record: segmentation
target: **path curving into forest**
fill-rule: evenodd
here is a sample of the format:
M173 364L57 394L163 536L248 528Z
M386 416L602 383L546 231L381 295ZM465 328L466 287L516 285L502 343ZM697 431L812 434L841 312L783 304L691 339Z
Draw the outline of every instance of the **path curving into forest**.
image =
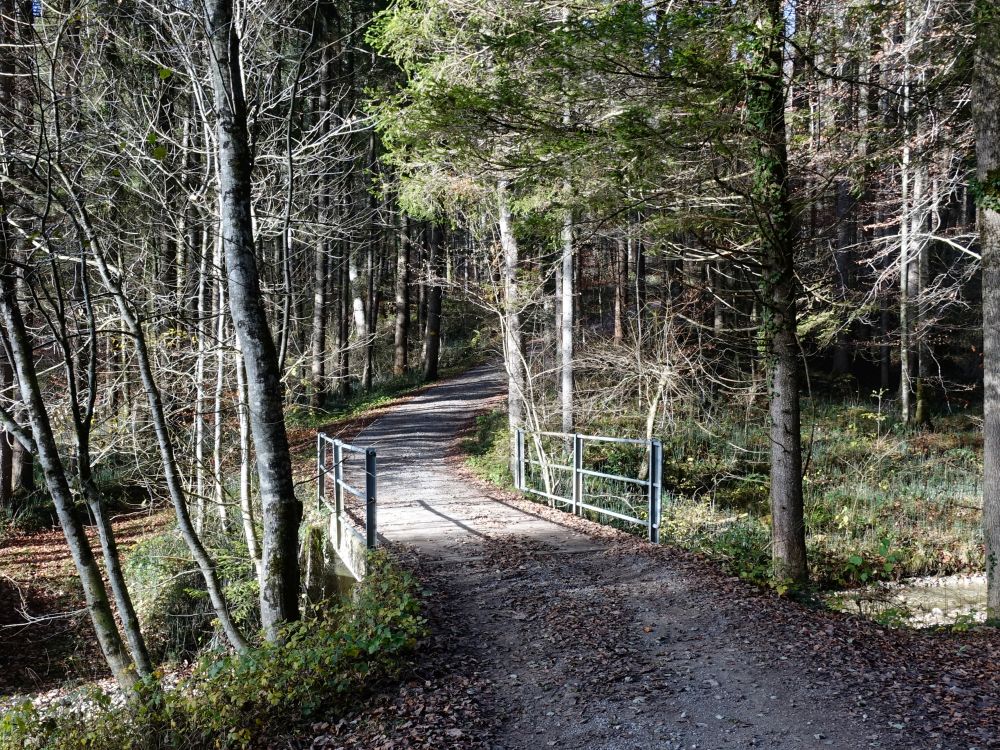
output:
M516 498L472 478L455 455L456 442L476 414L499 402L506 383L495 367L483 366L422 392L363 429L354 442L376 447L380 459L379 527L386 540L411 548L431 597L436 645L421 668L431 679L413 684L425 695L450 689L464 698L457 709L438 708L453 728L422 745L402 699L386 713L400 715L357 746L416 747L671 749L772 748L776 750L958 747L930 731L917 733L909 718L921 712L922 693L887 691L886 680L898 680L893 665L906 653L885 657L884 630L831 613L811 610L727 576L694 557ZM355 747L340 740L326 746Z

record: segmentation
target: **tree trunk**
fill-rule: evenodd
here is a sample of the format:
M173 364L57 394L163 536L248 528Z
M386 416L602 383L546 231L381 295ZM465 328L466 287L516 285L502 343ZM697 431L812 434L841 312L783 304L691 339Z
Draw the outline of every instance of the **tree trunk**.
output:
M853 203L848 180L845 176L836 182L837 247L834 253L835 271L835 286L838 302L846 308L851 280L851 258L852 248L856 240L856 227L853 215ZM851 350L844 338L850 335L850 326L841 332L835 345L833 357L833 374L838 375L847 375L851 368Z
M617 239L615 247L616 251L615 282L614 313L614 328L613 339L616 344L622 343L624 336L625 322L628 306L628 254L625 239L623 235Z
M987 580L987 617L993 623L1000 621L1000 98L996 95L1000 87L1000 11L992 0L976 0L976 54L972 103L976 138L977 180L979 185L978 220L981 239L983 276L984 398L984 425L983 526Z
M508 377L508 419L510 444L509 458L512 475L516 477L516 430L524 427L527 378L523 336L520 317L521 302L518 277L519 267L519 250L513 231L513 224L506 181L498 181L499 224L500 238L503 255L504 287L502 323L504 335L504 362Z
M436 225L431 225L428 229L429 268L427 312L424 346L424 381L437 380L440 348L440 334L442 299L442 290L440 277L443 252L442 241L442 230Z
M573 406L574 402L573 365L574 305L574 235L572 212L568 209L563 218L561 237L562 254L561 261L562 286L561 293L560 388L561 418L561 428L563 433L572 433L574 420Z
M410 235L411 226L409 218L404 216L402 219L403 227L398 239L396 266L395 301L395 310L396 314L394 340L394 355L393 374L397 377L401 377L406 374L408 368L409 324L410 311L409 306L409 265Z
M277 639L282 624L299 618L298 530L302 509L294 494L291 463L284 421L281 379L277 354L261 296L251 217L251 155L248 142L246 102L242 85L238 32L233 21L232 0L211 0L207 3L208 25L212 51L211 75L216 109L221 230L224 244L231 314L243 354L246 371L251 426L256 454L263 515L263 570L260 595L262 622L269 640Z
M762 269L761 298L763 304L762 335L766 348L770 380L770 406L772 551L775 580L804 585L807 579L803 499L797 325L795 262L796 234L790 196L785 118L785 94L783 64L785 20L781 0L764 0L765 12L758 22L763 46L749 76L747 118L754 149L754 175L753 202L761 238Z
M15 271L11 261L9 233L5 221L0 223L0 313L9 338L22 399L26 408L36 451L44 473L47 488L51 496L73 560L99 644L114 677L125 690L130 690L138 680L113 615L104 582L75 506L72 493L50 424L35 371L31 348L17 301ZM0 184L0 206L6 205Z
M0 431L0 510L12 508L15 487L14 478L14 445L16 441L7 431ZM12 367L5 353L0 353L0 390L5 398L11 397L15 386Z
M327 307L329 240L325 235L315 239L316 246L314 266L313 313L310 347L311 362L310 373L310 403L315 408L321 408L326 394L326 376L325 367L326 355ZM328 215L325 198L320 197L320 224L324 223Z
M348 251L345 247L342 257L339 261L339 287L337 344L338 360L337 376L338 390L338 395L342 400L347 398L350 394L350 333L351 311L351 288L349 270Z

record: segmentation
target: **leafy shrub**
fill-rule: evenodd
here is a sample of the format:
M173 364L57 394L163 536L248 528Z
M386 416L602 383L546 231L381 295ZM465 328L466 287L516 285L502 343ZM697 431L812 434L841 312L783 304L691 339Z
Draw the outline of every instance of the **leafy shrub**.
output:
M0 750L68 750L84 747L99 750L207 748L243 748L262 738L274 738L317 716L344 709L377 680L395 676L405 664L405 657L426 632L414 577L394 567L384 555L374 555L368 566L369 575L351 599L329 608L324 618L288 625L280 643L267 643L243 655L212 652L203 657L192 674L173 689L166 691L144 684L132 701L118 706L105 694L93 691L80 696L76 710L61 708L37 709L27 702L0 717Z

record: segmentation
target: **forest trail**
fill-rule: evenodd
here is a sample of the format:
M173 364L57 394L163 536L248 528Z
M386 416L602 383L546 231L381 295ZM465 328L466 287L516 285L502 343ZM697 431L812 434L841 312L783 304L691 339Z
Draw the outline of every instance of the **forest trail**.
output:
M873 708L862 667L853 664L852 638L832 631L845 621L809 611L716 572L691 557L520 499L472 479L454 455L457 440L474 416L503 394L505 382L495 367L484 366L423 392L363 429L354 442L379 450L379 530L389 541L412 546L431 596L444 669L470 673L460 676L486 719L488 737L469 737L470 727L450 730L456 747L529 748L681 749L764 748L784 749L937 747L937 743L910 743Z

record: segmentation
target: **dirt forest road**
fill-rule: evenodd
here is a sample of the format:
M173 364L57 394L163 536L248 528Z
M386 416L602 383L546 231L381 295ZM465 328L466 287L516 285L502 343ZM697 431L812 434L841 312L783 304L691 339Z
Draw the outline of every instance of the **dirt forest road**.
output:
M454 455L457 439L475 415L503 394L505 382L496 367L484 366L423 392L364 429L354 442L376 447L379 457L379 527L386 540L410 548L430 596L435 636L417 671L422 676L396 704L373 711L384 716L378 730L359 728L362 739L316 738L315 747L592 748L596 750L769 748L777 750L891 748L986 748L992 741L953 743L931 716L939 701L932 691L898 689L911 657L884 630L837 615L811 610L727 576L694 557L514 497L471 478ZM411 703L431 701L414 710Z

